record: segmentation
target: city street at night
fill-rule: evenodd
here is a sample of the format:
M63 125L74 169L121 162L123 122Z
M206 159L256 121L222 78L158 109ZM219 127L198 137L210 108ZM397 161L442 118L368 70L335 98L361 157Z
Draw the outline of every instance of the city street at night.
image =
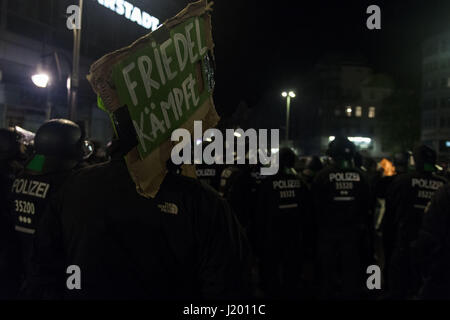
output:
M112 308L106 301L140 301L146 315L163 319L285 319L326 312L347 314L352 309L362 319L369 308L375 317L400 306L410 313L428 301L450 301L450 163L450 0L339 1L157 0L0 0L0 305L14 309L29 303L44 310L66 300L96 301L95 308Z

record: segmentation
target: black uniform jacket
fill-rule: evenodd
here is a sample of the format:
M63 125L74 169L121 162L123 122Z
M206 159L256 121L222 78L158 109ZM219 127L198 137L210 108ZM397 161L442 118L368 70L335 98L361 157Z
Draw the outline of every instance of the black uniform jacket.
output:
M65 298L98 299L168 299L197 298L216 299L238 297L246 292L242 281L246 276L247 242L234 215L225 201L212 190L197 180L168 172L155 199L145 198L138 194L123 159L119 157L108 163L86 168L71 177L53 200L38 229L33 256L34 269L27 285L28 296L42 298L60 298L63 291ZM81 273L81 289L68 289L66 282L69 277L75 274L76 267Z

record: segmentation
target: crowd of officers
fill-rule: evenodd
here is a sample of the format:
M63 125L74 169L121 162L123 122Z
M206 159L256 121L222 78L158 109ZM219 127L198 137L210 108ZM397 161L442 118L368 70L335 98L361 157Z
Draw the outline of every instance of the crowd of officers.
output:
M131 148L117 139L109 144L105 153L98 151L87 155L84 134L77 124L61 118L45 122L36 133L33 146L25 143L16 129L0 129L0 201L0 299L273 299L450 299L450 205L450 190L446 183L446 170L437 170L435 152L423 144L412 151L394 155L395 174L386 176L373 160L358 153L354 144L344 137L338 137L330 143L325 157L311 156L305 164L288 148L279 149L279 170L276 175L260 175L261 165L196 165L196 179L183 175L181 168L168 163L166 176L155 198L145 198L138 194L124 158ZM67 280L71 273L69 266L77 266L81 272L81 286L69 286ZM377 266L381 272L369 280L368 266ZM380 284L373 286L367 285L378 276Z

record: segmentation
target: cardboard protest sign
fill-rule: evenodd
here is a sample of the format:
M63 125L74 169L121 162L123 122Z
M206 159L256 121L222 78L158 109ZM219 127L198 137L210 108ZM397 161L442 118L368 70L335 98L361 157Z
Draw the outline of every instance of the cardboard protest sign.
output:
M126 156L127 166L140 194L147 197L154 197L166 173L166 163L170 156L172 145L170 139L172 131L178 128L184 128L193 133L194 120L201 120L205 129L215 126L219 119L214 107L212 96L214 84L213 71L213 43L211 31L210 6L203 0L191 4L152 33L142 37L129 46L106 55L92 65L88 79L103 103L103 107L111 114L126 105L137 139L137 145Z

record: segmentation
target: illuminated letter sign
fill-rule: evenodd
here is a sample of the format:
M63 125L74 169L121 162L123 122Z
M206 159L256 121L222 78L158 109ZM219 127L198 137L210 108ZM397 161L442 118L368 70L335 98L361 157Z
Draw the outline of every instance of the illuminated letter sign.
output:
M122 0L98 0L98 3L122 16L131 21L136 23L141 26L147 29L156 30L159 26L159 19L152 16L146 12L126 1Z

